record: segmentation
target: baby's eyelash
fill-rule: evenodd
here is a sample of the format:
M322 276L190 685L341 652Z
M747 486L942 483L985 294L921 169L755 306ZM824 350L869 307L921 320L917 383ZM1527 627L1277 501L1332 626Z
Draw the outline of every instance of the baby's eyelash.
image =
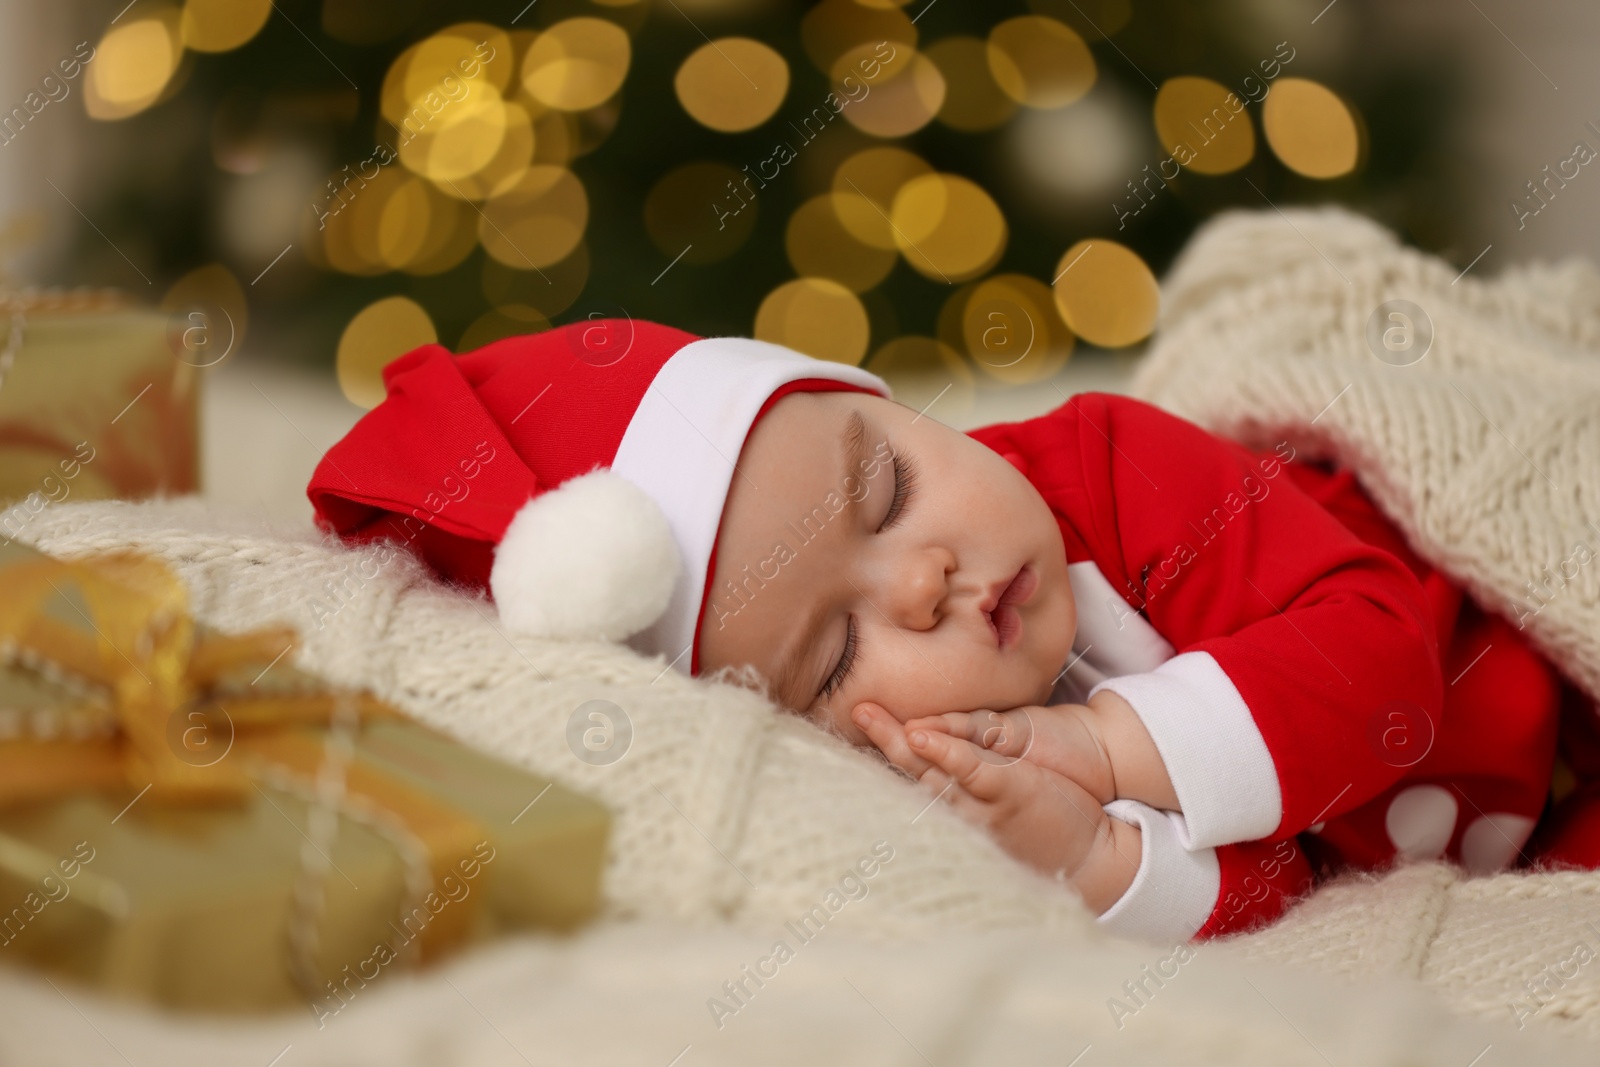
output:
M879 533L897 524L903 516L905 508L916 491L917 483L917 469L908 456L896 451L891 454L895 480L894 493L889 511L879 529Z
M879 532L890 528L900 521L907 505L915 493L917 485L917 469L908 457L897 451L891 455L895 479L894 493L888 513L879 528ZM821 696L825 698L831 695L848 677L854 664L858 649L854 616L848 618L845 645L838 662L822 687Z
M827 698L846 680L854 664L857 650L856 629L854 617L847 619L847 632L844 648L837 664L822 688L822 697Z

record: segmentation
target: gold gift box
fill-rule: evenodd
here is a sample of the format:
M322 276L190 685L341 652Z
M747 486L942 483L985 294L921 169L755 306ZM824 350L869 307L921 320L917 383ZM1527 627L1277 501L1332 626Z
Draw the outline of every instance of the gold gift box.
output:
M339 693L282 660L292 635L272 631L232 637L195 629L181 607L181 586L150 560L126 556L85 565L60 563L14 545L0 548L0 580L22 591L0 607L0 961L9 958L114 991L185 1009L251 1010L306 1003L324 1025L383 975L433 960L463 944L520 928L570 929L597 908L610 817L602 806L578 793L455 743L362 694Z
M177 358L169 341L169 316L155 309L130 306L113 291L0 293L0 507L11 506L7 524L0 523L0 537L14 537L23 518L14 509L70 499L135 498L196 492L200 487L198 438L199 360Z

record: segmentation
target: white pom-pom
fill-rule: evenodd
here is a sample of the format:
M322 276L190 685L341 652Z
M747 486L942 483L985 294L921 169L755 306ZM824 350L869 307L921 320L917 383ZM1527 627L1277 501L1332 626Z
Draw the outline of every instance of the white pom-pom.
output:
M654 501L635 485L605 468L572 479L526 503L516 514L497 547L489 584L503 623L513 631L551 637L621 641L654 623L667 606L680 571L679 554L666 519Z

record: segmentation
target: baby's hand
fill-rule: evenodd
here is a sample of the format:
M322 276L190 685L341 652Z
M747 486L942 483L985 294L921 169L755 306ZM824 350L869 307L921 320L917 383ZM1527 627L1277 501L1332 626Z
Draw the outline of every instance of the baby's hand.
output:
M911 720L904 725L908 735L914 730L936 731L977 745L986 761L999 765L1024 760L1078 783L1095 801L1097 806L1117 798L1111 762L1090 709L1081 705L1028 706L1006 711L955 712Z
M876 705L862 704L856 722L893 764L923 783L936 795L950 801L961 816L987 829L1011 855L1048 875L1063 875L1098 914L1115 902L1131 883L1140 861L1139 829L1108 817L1094 797L1072 780L1034 762L1014 759L996 760L992 751L946 733L904 726Z

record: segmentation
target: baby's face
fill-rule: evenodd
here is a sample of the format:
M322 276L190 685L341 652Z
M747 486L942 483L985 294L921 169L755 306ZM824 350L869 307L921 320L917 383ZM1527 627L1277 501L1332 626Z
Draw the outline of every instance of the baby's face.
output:
M858 703L876 702L902 721L948 711L1003 709L1043 702L1069 655L1076 623L1060 530L1043 499L1019 471L983 444L899 404L860 392L791 393L766 413L745 443L724 510L714 576L701 625L700 673L731 665L752 664L768 680L775 698L858 744L869 743L850 718Z

